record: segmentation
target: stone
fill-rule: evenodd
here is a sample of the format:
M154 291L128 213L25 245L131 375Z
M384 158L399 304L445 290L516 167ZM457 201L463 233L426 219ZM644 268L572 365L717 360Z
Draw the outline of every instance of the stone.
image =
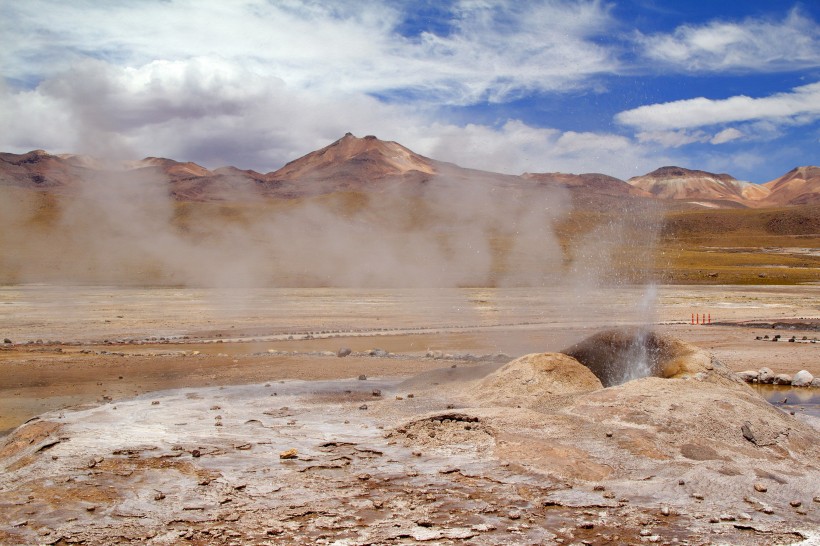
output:
M296 448L292 448L285 451L280 452L279 458L283 460L289 460L298 458L298 451Z
M358 376L358 380L365 381L363 380L367 380L367 376L363 374L362 374Z
M798 387L806 387L811 385L814 377L811 373L806 370L801 370L795 374L792 378L791 385Z
M793 507L797 508L798 506L799 508L802 504L803 503L799 500L791 500L789 504Z
M363 404L357 409L362 410L367 410L368 408L367 404Z
M772 379L772 384L779 385L790 385L792 381L792 376L788 374L778 374Z
M812 381L810 385L813 388L820 388L820 377L815 377Z
M765 492L768 490L766 485L760 482L755 482L754 487L755 491L760 492Z
M741 430L743 437L747 440L751 442L756 444L756 439L751 429L751 424L747 421L742 425Z
M349 356L352 352L353 351L349 348L345 347L340 349L336 352L336 356L341 358Z
M758 382L760 383L769 384L773 382L774 376L774 372L769 368L765 367L758 370Z
M748 370L742 371L737 373L738 377L739 377L744 381L748 383L755 382L757 381L759 376L759 372L754 370Z
M388 352L382 349L378 348L374 348L367 352L369 356L380 357L384 357L388 356Z

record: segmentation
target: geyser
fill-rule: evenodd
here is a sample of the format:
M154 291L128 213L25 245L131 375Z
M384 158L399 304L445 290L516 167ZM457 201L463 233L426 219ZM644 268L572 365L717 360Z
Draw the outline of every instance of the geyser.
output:
M605 387L617 385L636 379L652 376L666 378L676 377L682 374L693 374L710 368L711 364L701 351L689 344L668 336L664 336L645 328L620 328L600 332L560 352L576 359L594 373Z

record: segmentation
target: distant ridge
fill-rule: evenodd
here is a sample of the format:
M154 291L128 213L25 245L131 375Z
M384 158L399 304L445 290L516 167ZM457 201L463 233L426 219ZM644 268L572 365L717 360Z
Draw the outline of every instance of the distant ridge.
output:
M722 202L731 202L743 205L750 206L769 194L768 188L747 182L738 180L728 174L717 174L699 170L694 170L673 166L664 166L646 175L630 178L628 183L649 193L657 198L701 202L717 206Z
M736 179L730 175L672 166L666 166L625 181L600 173L526 173L516 176L464 168L422 156L396 142L381 140L371 135L360 138L348 133L330 145L293 160L278 170L264 174L231 166L210 170L195 163L157 157L148 157L141 160L122 162L71 154L52 155L43 150L36 150L23 154L0 153L0 185L52 191L67 191L85 179L96 176L162 176L169 181L169 194L177 200L206 201L245 200L257 197L274 198L294 198L345 191L372 192L396 186L411 188L434 182L451 185L456 191L473 183L490 184L500 188L558 186L568 189L579 205L594 203L604 207L616 200L646 200L677 203L681 206L721 208L766 208L795 206L820 203L820 166L801 166L766 184L754 184Z

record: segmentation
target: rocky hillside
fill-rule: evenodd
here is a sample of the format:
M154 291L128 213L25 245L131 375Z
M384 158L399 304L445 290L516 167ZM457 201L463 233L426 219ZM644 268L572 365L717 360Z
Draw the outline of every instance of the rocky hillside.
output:
M604 174L528 173L518 176L468 169L422 156L395 142L384 141L372 136L360 138L348 133L332 144L290 162L278 170L264 174L231 166L211 170L191 162L179 162L172 159L151 157L136 161L118 162L72 154L53 155L41 150L20 154L0 153L0 185L54 191L70 191L88 180L135 180L148 179L168 185L168 194L178 201L246 201L258 198L299 198L343 192L377 192L396 187L421 191L429 182L459 191L473 183L525 190L542 187L559 187L570 191L578 207L609 207L615 202L664 202L692 208L755 208L786 207L820 203L820 167L799 167L766 184L754 184L738 180L728 174L719 174L670 166L624 181Z

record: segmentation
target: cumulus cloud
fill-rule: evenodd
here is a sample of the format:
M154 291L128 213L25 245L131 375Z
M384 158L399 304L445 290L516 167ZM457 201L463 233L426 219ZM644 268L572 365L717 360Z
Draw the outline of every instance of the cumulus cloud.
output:
M374 134L385 140L395 140L424 155L468 167L512 174L552 171L581 172L597 170L620 176L630 176L654 167L645 149L624 136L608 133L563 131L553 128L537 128L515 119L496 126L473 124L462 126L439 121L435 111L413 106L385 103L364 94L338 95L330 99L322 93L294 89L281 80L262 77L219 59L201 57L185 61L155 61L138 68L116 67L101 61L85 61L40 83L34 90L0 89L0 121L6 130L0 137L0 149L22 152L34 148L124 159L162 155L180 160L191 160L211 168L227 164L268 172L297 157L324 146L349 131L359 135Z
M576 87L594 75L611 72L619 64L610 50L597 44L596 37L606 34L612 22L607 5L595 0L568 2L457 2L453 7L449 33L422 32L419 36L404 36L397 30L406 15L388 2L367 1L366 10L357 2L316 3L312 2L273 3L262 0L239 2L172 0L165 2L86 2L80 10L76 4L45 0L40 2L19 2L5 6L1 30L6 38L0 62L5 77L18 83L36 80L90 55L117 65L142 66L161 58L172 61L201 57L218 57L264 77L279 78L295 89L329 92L389 94L399 92L450 104L469 104L479 100L500 101L534 90L546 91ZM135 20L139 22L139 32L134 31Z
M620 135L604 133L561 131L551 128L535 128L519 120L509 120L498 128L471 124L464 127L435 124L429 129L428 136L419 142L418 150L437 158L445 158L462 166L511 174L520 174L524 172L589 172L595 170L616 176L631 177L654 164L647 149Z
M648 131L676 130L736 122L763 120L786 124L803 124L815 122L820 114L820 82L794 88L790 92L778 93L767 97L755 98L741 95L718 100L701 97L697 98L643 106L618 113L615 118L619 123Z
M637 41L643 48L643 55L655 62L687 71L760 71L771 72L820 66L820 25L795 8L782 20L751 18L738 22L712 21L702 25L681 25L671 34L638 35Z
M719 132L709 141L713 144L721 144L735 140L743 137L744 135L742 132L735 128L730 127L723 130Z

